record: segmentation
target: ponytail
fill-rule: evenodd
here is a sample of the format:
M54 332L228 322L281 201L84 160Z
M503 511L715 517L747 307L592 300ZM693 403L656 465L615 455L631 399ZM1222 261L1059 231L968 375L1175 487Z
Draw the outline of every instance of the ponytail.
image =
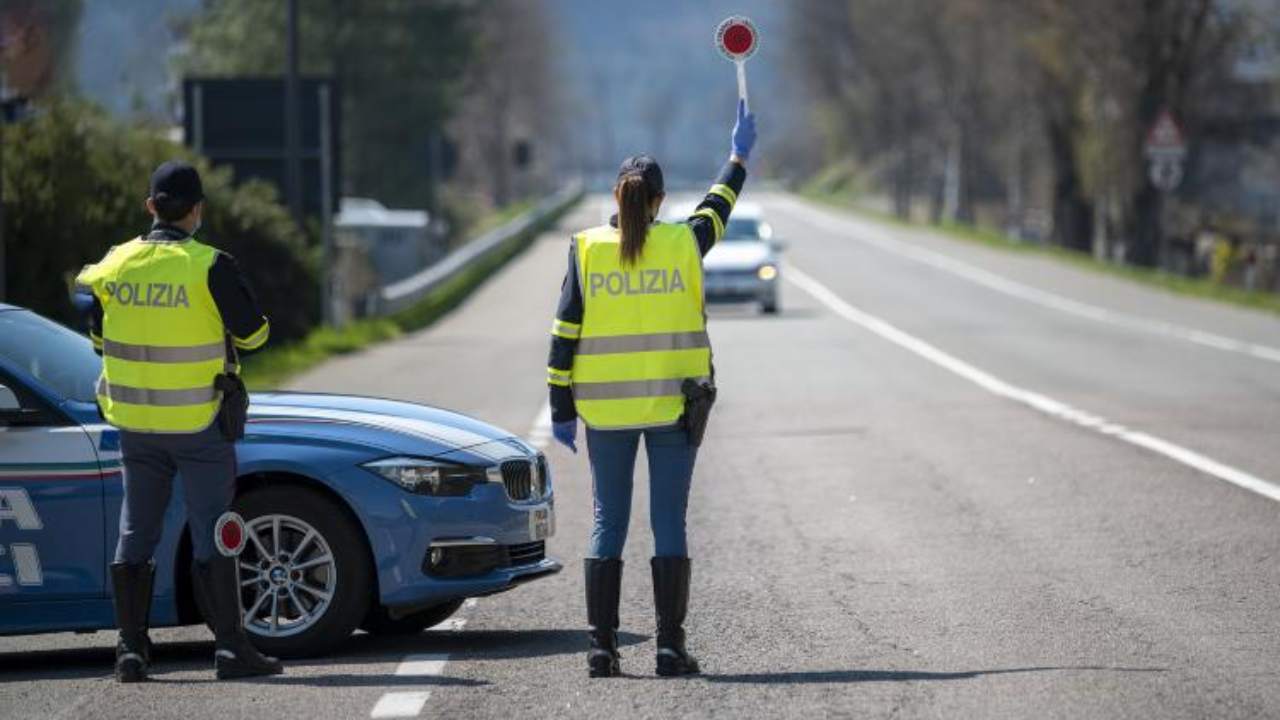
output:
M619 179L616 189L619 210L618 215L618 224L621 234L620 255L623 267L635 265L641 258L649 227L651 223L650 208L653 199L643 176L638 173L628 173Z

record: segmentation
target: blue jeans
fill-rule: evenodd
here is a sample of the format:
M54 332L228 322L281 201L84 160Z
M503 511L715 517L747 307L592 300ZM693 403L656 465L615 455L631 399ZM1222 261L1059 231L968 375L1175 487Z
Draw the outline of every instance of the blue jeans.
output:
M642 430L587 430L586 439L593 480L594 520L590 552L592 557L609 559L620 558L626 541L630 515L635 462L640 438L644 436L650 476L650 518L654 541L654 555L661 557L687 557L685 520L696 449L689 444L687 434L682 427Z

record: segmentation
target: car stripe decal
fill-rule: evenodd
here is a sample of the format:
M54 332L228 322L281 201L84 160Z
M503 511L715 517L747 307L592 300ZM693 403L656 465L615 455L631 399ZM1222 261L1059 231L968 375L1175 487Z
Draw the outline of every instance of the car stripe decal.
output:
M250 407L250 422L259 421L273 422L307 420L326 421L367 426L400 433L406 435L447 443L458 448L464 448L489 442L492 438L465 430L435 423L366 412L289 406L259 405L255 404Z
M110 461L100 464L96 462L66 463L0 463L0 480L85 480L96 479L121 473L122 469L118 461Z

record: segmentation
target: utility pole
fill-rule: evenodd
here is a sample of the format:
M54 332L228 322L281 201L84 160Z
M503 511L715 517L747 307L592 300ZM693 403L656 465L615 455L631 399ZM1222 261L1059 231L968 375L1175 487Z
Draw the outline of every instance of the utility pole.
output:
M5 300L7 291L6 282L6 243L4 229L5 220L4 213L3 188L3 151L6 129L9 119L9 89L7 83L7 77L4 67L0 65L0 303ZM0 39L0 50L4 42Z
M6 299L6 251L4 227L3 174L3 148L7 117L0 116L0 303ZM0 78L0 93L4 92L3 80ZM7 114L7 108L0 109L0 113ZM7 103L7 98L2 101Z
M287 204L299 228L304 226L304 218L300 145L299 77L298 0L288 0L287 11L287 66L285 82L285 141L286 147L285 190Z
M321 318L326 325L345 324L346 312L340 317L335 310L335 297L345 302L346 292L336 292L339 280L332 271L336 255L333 237L333 183L332 130L331 118L332 106L331 87L327 84L321 84L318 89L320 146L321 234L322 248L321 285Z

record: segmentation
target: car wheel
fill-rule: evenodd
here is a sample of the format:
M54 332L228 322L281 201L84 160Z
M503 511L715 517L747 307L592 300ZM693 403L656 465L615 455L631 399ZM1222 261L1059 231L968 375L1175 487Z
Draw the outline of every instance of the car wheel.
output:
M380 606L372 610L360 627L371 634L385 636L412 635L444 622L461 608L466 599L458 599L442 603L398 619L391 619L385 607Z
M365 550L366 542L359 528L337 504L317 492L294 486L268 486L249 491L234 502L235 509L244 517L249 538L239 559L241 596L245 627L256 646L266 653L283 657L302 657L325 653L349 636L368 612L372 571Z
M766 314L777 314L779 311L779 304L777 298L775 297L762 302L761 307L762 312Z

